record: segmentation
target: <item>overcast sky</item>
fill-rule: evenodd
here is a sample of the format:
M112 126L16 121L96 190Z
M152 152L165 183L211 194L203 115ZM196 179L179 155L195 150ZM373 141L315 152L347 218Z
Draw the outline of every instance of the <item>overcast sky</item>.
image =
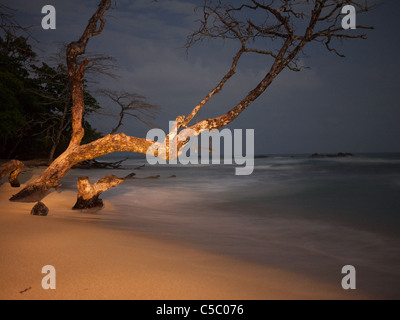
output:
M232 128L255 129L256 154L334 153L342 151L358 153L373 152L400 152L400 61L398 57L400 46L400 0L378 1L383 5L357 19L360 24L374 26L376 30L368 31L368 40L345 41L341 50L347 57L343 59L330 53L322 46L311 46L306 52L305 65L310 68L298 73L284 71L263 95L228 127ZM237 49L235 42L205 42L192 48L187 56L184 46L187 35L196 28L196 15L193 9L203 1L161 0L157 3L147 0L118 0L116 9L111 11L103 34L89 41L88 51L110 55L117 59L119 79L100 79L101 86L114 89L123 89L147 96L149 101L163 108L155 123L166 131L170 120L174 120L177 115L187 115L229 69L232 57ZM78 39L98 4L99 0L45 0L5 0L1 2L18 10L16 18L23 25L34 25L33 33L40 42L34 45L41 56L48 56L57 51L60 45ZM246 58L240 63L236 77L214 101L205 107L201 114L202 118L221 115L237 104L264 76L267 62L257 58ZM44 31L40 28L42 17L41 8L49 3L57 9L57 29ZM148 129L133 120L125 121L124 133L144 137ZM113 119L96 117L92 119L92 124L106 134L114 126ZM99 96L99 100L106 108L109 102Z

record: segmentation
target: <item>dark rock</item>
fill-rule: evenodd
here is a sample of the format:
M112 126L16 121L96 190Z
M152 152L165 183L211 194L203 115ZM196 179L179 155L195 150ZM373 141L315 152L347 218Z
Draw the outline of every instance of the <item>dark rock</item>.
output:
M337 154L322 154L316 153L310 156L310 158L341 158L352 157L355 155L351 153L343 153L341 152Z
M348 157L352 157L355 155L351 153L340 153L336 156L340 158L341 156L341 158Z
M317 153L312 154L310 157L313 158L319 158L323 157L323 156Z
M42 202L38 202L32 209L31 211L31 215L40 216L47 216L49 212L49 210L46 205L45 206Z

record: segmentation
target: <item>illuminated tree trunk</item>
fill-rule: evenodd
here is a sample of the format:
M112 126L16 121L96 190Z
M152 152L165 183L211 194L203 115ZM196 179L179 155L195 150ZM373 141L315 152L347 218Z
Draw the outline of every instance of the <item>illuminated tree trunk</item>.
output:
M83 161L94 159L110 153L121 151L125 151L145 154L154 142L144 139L126 136L124 133L114 135L109 135L86 145L70 147L51 164L43 173L40 177L28 185L20 192L11 198L10 201L29 202L36 202L41 200L47 193L50 189L60 187L59 181L64 177L73 166Z
M0 166L0 180L9 173L9 181L12 187L16 188L20 187L20 184L18 180L19 175L22 171L24 167L23 163L17 160L12 160Z
M120 178L114 175L110 175L106 176L98 181L92 185L90 182L89 177L80 177L78 180L78 198L76 203L73 209L75 210L80 209L84 209L99 208L103 207L103 201L99 197L101 194L109 189L117 186L129 178L130 178L136 174L131 174L124 178Z

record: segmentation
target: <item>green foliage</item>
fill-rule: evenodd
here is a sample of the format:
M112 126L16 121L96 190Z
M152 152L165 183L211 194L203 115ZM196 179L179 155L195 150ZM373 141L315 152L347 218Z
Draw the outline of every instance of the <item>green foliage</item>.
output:
M11 73L7 71L0 71L0 131L2 135L10 137L15 137L18 131L18 128L25 124L25 120L22 113L23 112L18 96L22 91L24 87L23 82Z
M70 79L65 65L61 63L54 67L44 62L40 63L36 60L36 55L29 44L26 38L6 36L5 38L0 37L0 158L6 158L15 157L23 159L32 158L48 158L50 150L55 147L55 157L67 148L71 136L72 106ZM84 84L85 116L100 109L99 102L89 93L86 82ZM102 136L88 122L84 121L84 126L86 133L83 143L87 143L97 139Z

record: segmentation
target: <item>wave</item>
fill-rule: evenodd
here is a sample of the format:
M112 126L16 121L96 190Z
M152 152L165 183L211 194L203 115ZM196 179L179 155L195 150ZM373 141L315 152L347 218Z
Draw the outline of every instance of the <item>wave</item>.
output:
M235 176L231 166L146 166L140 170L134 171L138 177L161 175L159 180L129 180L102 195L106 205L101 214L114 214L114 220L107 216L107 222L121 228L172 239L178 239L212 252L231 255L238 258L311 273L315 272L323 277L328 273L336 277L342 266L352 264L361 267L364 275L371 275L376 284L380 281L382 287L398 288L400 284L400 197L400 160L388 158L317 159L281 157L256 159L256 169L251 176L241 177ZM72 172L62 184L75 191L77 175L90 174L92 182L107 174L126 175L119 170L95 170L90 172L77 170ZM143 159L127 160L125 167L129 171L145 163ZM107 211L108 205L112 206L117 210ZM176 179L167 179L172 175L176 175Z

